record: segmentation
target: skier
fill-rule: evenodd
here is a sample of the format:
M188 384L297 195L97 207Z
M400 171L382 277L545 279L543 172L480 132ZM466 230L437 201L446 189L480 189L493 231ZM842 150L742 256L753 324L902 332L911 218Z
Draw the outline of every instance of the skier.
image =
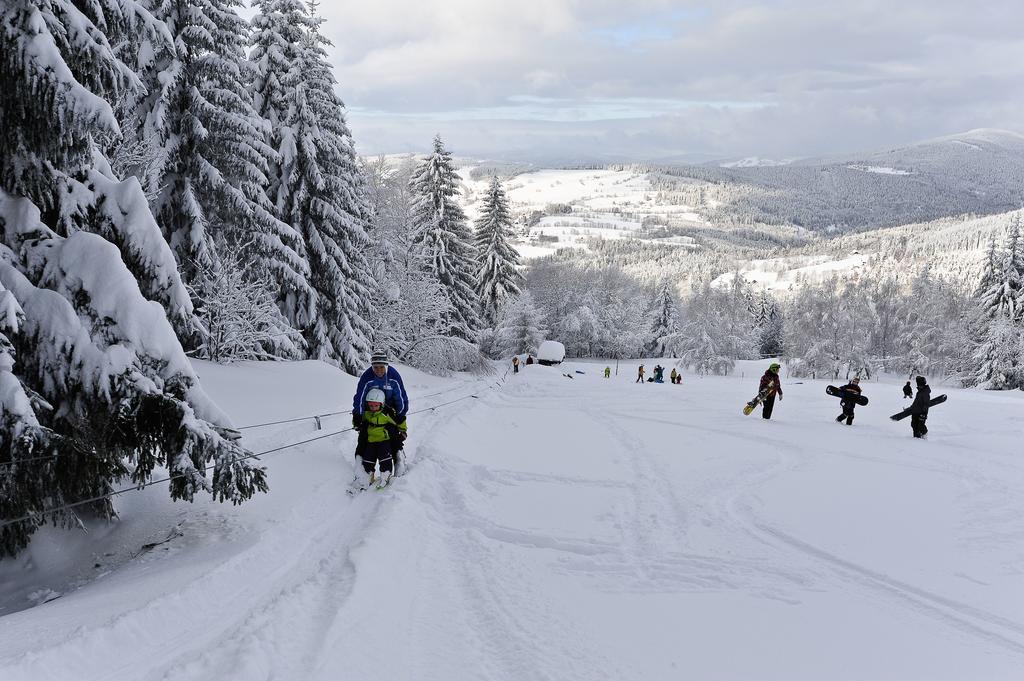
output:
M636 383L643 383L644 379L645 369L643 364L641 364L638 369L638 377Z
M532 355L533 354L528 354L528 356L525 363L526 365L530 365L534 364L534 359Z
M860 395L862 391L859 385L860 379L855 377L851 382L839 388L839 390L850 394L852 399L843 398L841 402L843 412L836 418L836 423L841 423L845 420L847 425L852 425L854 418L854 409L857 404L852 397L856 395Z
M400 475L404 472L401 451L404 447L405 434L397 426L404 424L409 405L408 397L401 377L398 371L389 365L387 354L382 351L375 351L371 357L371 366L360 377L353 400L352 422L353 428L361 429L365 409L366 397L370 390L376 388L381 390L385 396L384 405L394 411L396 424L388 441L391 442L394 474ZM361 449L366 443L366 438L361 430L357 447L357 456L361 454Z
M930 388L927 384L924 376L917 376L916 380L917 388L917 394L911 406L911 424L914 437L923 439L926 437L928 430L925 424L929 410L930 392Z
M663 374L664 370L659 363L654 369L654 382L659 383L663 383Z
M396 432L402 440L407 433L407 423L404 418L399 421L396 412L385 404L385 392L379 388L372 388L367 391L364 410L360 418L360 433L361 447L358 443L356 455L361 465L356 467L354 479L354 483L360 490L376 483L380 487L384 487L390 482L393 472L393 450L392 441ZM379 466L379 478L376 470Z
M681 381L681 375L676 368L673 368L670 374L670 382L673 384L679 384Z
M611 374L611 368L607 366L604 370L604 378L610 378Z
M513 371L516 375L519 371L519 367L520 361L518 355L512 357L512 361Z
M913 392L910 381L909 379L903 387L903 394L905 399L913 397Z
M772 414L776 393L780 401L783 399L783 393L778 372L781 367L779 363L772 363L760 379L759 392L768 389L766 397L764 398L762 415L764 419L770 419Z

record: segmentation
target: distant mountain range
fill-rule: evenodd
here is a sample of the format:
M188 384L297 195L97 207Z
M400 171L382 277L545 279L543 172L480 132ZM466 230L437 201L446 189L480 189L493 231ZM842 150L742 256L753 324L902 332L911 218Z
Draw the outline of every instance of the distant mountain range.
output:
M727 167L720 165L666 165L655 168L659 173L731 186L730 199L714 209L711 217L717 220L795 225L815 231L838 232L927 221L948 216L968 214L985 215L1009 211L1024 206L1024 135L1002 130L980 129L889 150L827 158L804 159L781 165L734 162Z

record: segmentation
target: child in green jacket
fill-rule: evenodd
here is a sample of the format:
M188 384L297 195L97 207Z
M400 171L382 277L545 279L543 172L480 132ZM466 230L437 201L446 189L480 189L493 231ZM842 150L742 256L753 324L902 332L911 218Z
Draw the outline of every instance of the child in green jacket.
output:
M386 486L390 481L393 473L391 431L396 431L399 437L404 439L408 427L405 418L399 423L393 411L384 407L385 396L382 390L374 388L367 393L365 410L363 414L361 428L365 433L365 445L357 450L357 456L362 464L356 468L356 483L362 490L375 483L379 487Z

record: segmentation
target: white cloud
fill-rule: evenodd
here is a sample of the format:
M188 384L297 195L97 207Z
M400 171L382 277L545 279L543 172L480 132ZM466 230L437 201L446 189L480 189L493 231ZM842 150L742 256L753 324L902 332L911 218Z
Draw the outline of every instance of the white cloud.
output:
M472 155L556 154L586 158L613 156L640 158L693 152L714 155L797 156L884 146L976 127L1021 128L1024 105L1024 4L1016 0L991 0L982 7L941 0L850 0L843 2L796 0L673 2L666 0L635 0L628 4L610 0L525 0L515 3L485 1L325 0L320 7L328 21L323 28L336 45L331 54L358 148L369 153L427 148L434 132L441 132L455 152Z

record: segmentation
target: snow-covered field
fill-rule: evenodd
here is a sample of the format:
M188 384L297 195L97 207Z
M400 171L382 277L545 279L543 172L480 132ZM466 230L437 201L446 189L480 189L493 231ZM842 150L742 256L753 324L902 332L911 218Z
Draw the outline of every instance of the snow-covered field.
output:
M824 382L784 382L785 394L772 421L740 414L763 363L742 365L734 378L685 378L682 386L633 383L635 363L622 363L618 377L599 379L600 363L582 362L551 368L532 366L499 384L499 376L438 379L405 369L414 411L470 397L410 417L410 472L385 491L346 496L351 470L351 432L267 456L272 492L240 507L170 504L158 488L127 495L118 503L124 519L86 542L63 531L46 530L23 560L0 564L0 680L286 679L741 679L1018 680L1024 667L1024 528L1023 395L935 388L951 395L929 418L930 440L913 440L908 423L884 418L904 406L898 385L870 383L853 427L834 423L839 402L823 394ZM317 362L197 367L207 389L240 425L344 409L355 380ZM258 451L345 428L347 417L324 418L321 432L308 421L246 430L246 444ZM26 610L35 591L60 597ZM145 552L142 543L172 539Z
M819 284L829 277L837 275L842 279L851 279L862 272L874 254L854 253L845 258L838 259L827 256L807 256L769 259L753 261L740 269L740 275L757 290L766 290L778 293L791 291L803 285ZM714 286L727 287L734 280L735 273L730 272L721 275L712 282Z
M506 181L505 187L512 211L517 214L526 214L532 211L542 211L551 204L572 205L572 214L546 216L530 230L532 239L514 243L523 259L543 256L565 247L586 248L585 239L592 237L614 239L630 237L638 239L644 217L671 215L675 221L683 220L700 225L708 224L691 206L667 204L659 201L645 174L622 170L595 170L547 169L518 175ZM476 219L489 179L472 180L469 176L472 167L459 170L467 192L466 213L470 220ZM555 237L558 241L539 241L539 236Z

